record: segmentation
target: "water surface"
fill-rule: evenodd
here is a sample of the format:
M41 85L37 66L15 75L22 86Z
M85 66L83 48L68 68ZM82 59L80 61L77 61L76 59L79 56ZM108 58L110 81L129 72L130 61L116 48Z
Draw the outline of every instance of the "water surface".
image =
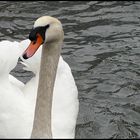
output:
M20 2L0 1L0 40L6 40L4 39L20 41L27 38L35 20L39 17L44 15L48 15L56 17L61 20L65 33L64 46L62 50L62 55L71 68L79 91L79 98L80 104L75 137L78 138L140 138L140 2L116 1L107 2L91 1L52 1ZM19 64L12 72L17 78L26 83L32 76L32 73L22 70L22 66Z

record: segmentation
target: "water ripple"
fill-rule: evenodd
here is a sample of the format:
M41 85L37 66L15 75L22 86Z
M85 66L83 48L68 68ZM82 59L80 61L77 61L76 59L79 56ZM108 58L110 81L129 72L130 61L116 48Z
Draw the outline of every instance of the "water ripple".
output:
M1 16L0 25L0 40L4 40L4 39L20 41L21 40L26 39L35 19L43 15L49 15L57 17L62 21L65 34L64 42L64 46L62 50L62 54L64 58L70 65L78 87L79 92L80 108L77 121L76 134L76 138L140 138L140 93L139 95L140 87L140 38L140 25L139 27L140 19L140 2L136 1L95 1L57 1L53 2L49 1L20 2L0 1L0 18ZM22 65L18 64L16 68L11 73L25 83L34 75L22 69Z

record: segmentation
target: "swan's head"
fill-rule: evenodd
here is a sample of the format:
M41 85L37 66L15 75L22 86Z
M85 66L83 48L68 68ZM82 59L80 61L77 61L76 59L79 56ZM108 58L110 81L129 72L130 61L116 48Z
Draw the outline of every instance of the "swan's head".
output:
M23 54L23 58L26 59L27 59L33 56L34 54L41 45L41 44L45 44L46 42L46 44L54 42L59 42L57 41L63 40L63 36L64 36L63 30L61 22L57 19L53 17L48 16L44 16L39 18L35 21L33 28L30 33L29 36L29 38L31 42L28 48L27 48Z

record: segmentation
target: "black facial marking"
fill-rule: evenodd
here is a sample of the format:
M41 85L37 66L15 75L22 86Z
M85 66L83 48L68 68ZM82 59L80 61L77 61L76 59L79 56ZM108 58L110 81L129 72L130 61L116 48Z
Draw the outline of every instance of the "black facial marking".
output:
M37 38L37 33L39 33L42 37L44 42L45 38L45 33L47 29L47 27L48 29L50 25L48 24L49 25L37 27L32 29L29 35L29 39L32 41L36 42Z
M21 56L25 59L28 59L26 52L25 54L22 55L24 56Z

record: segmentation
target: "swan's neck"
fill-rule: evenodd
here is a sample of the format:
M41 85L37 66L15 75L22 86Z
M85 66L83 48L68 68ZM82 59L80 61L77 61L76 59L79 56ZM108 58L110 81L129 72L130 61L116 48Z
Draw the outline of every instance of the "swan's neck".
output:
M61 42L45 44L42 48L41 66L40 67L39 80L37 98L35 112L34 122L32 134L31 138L52 138L51 125L51 113L52 103L53 91L54 83L56 75L57 67L61 49L62 41Z

